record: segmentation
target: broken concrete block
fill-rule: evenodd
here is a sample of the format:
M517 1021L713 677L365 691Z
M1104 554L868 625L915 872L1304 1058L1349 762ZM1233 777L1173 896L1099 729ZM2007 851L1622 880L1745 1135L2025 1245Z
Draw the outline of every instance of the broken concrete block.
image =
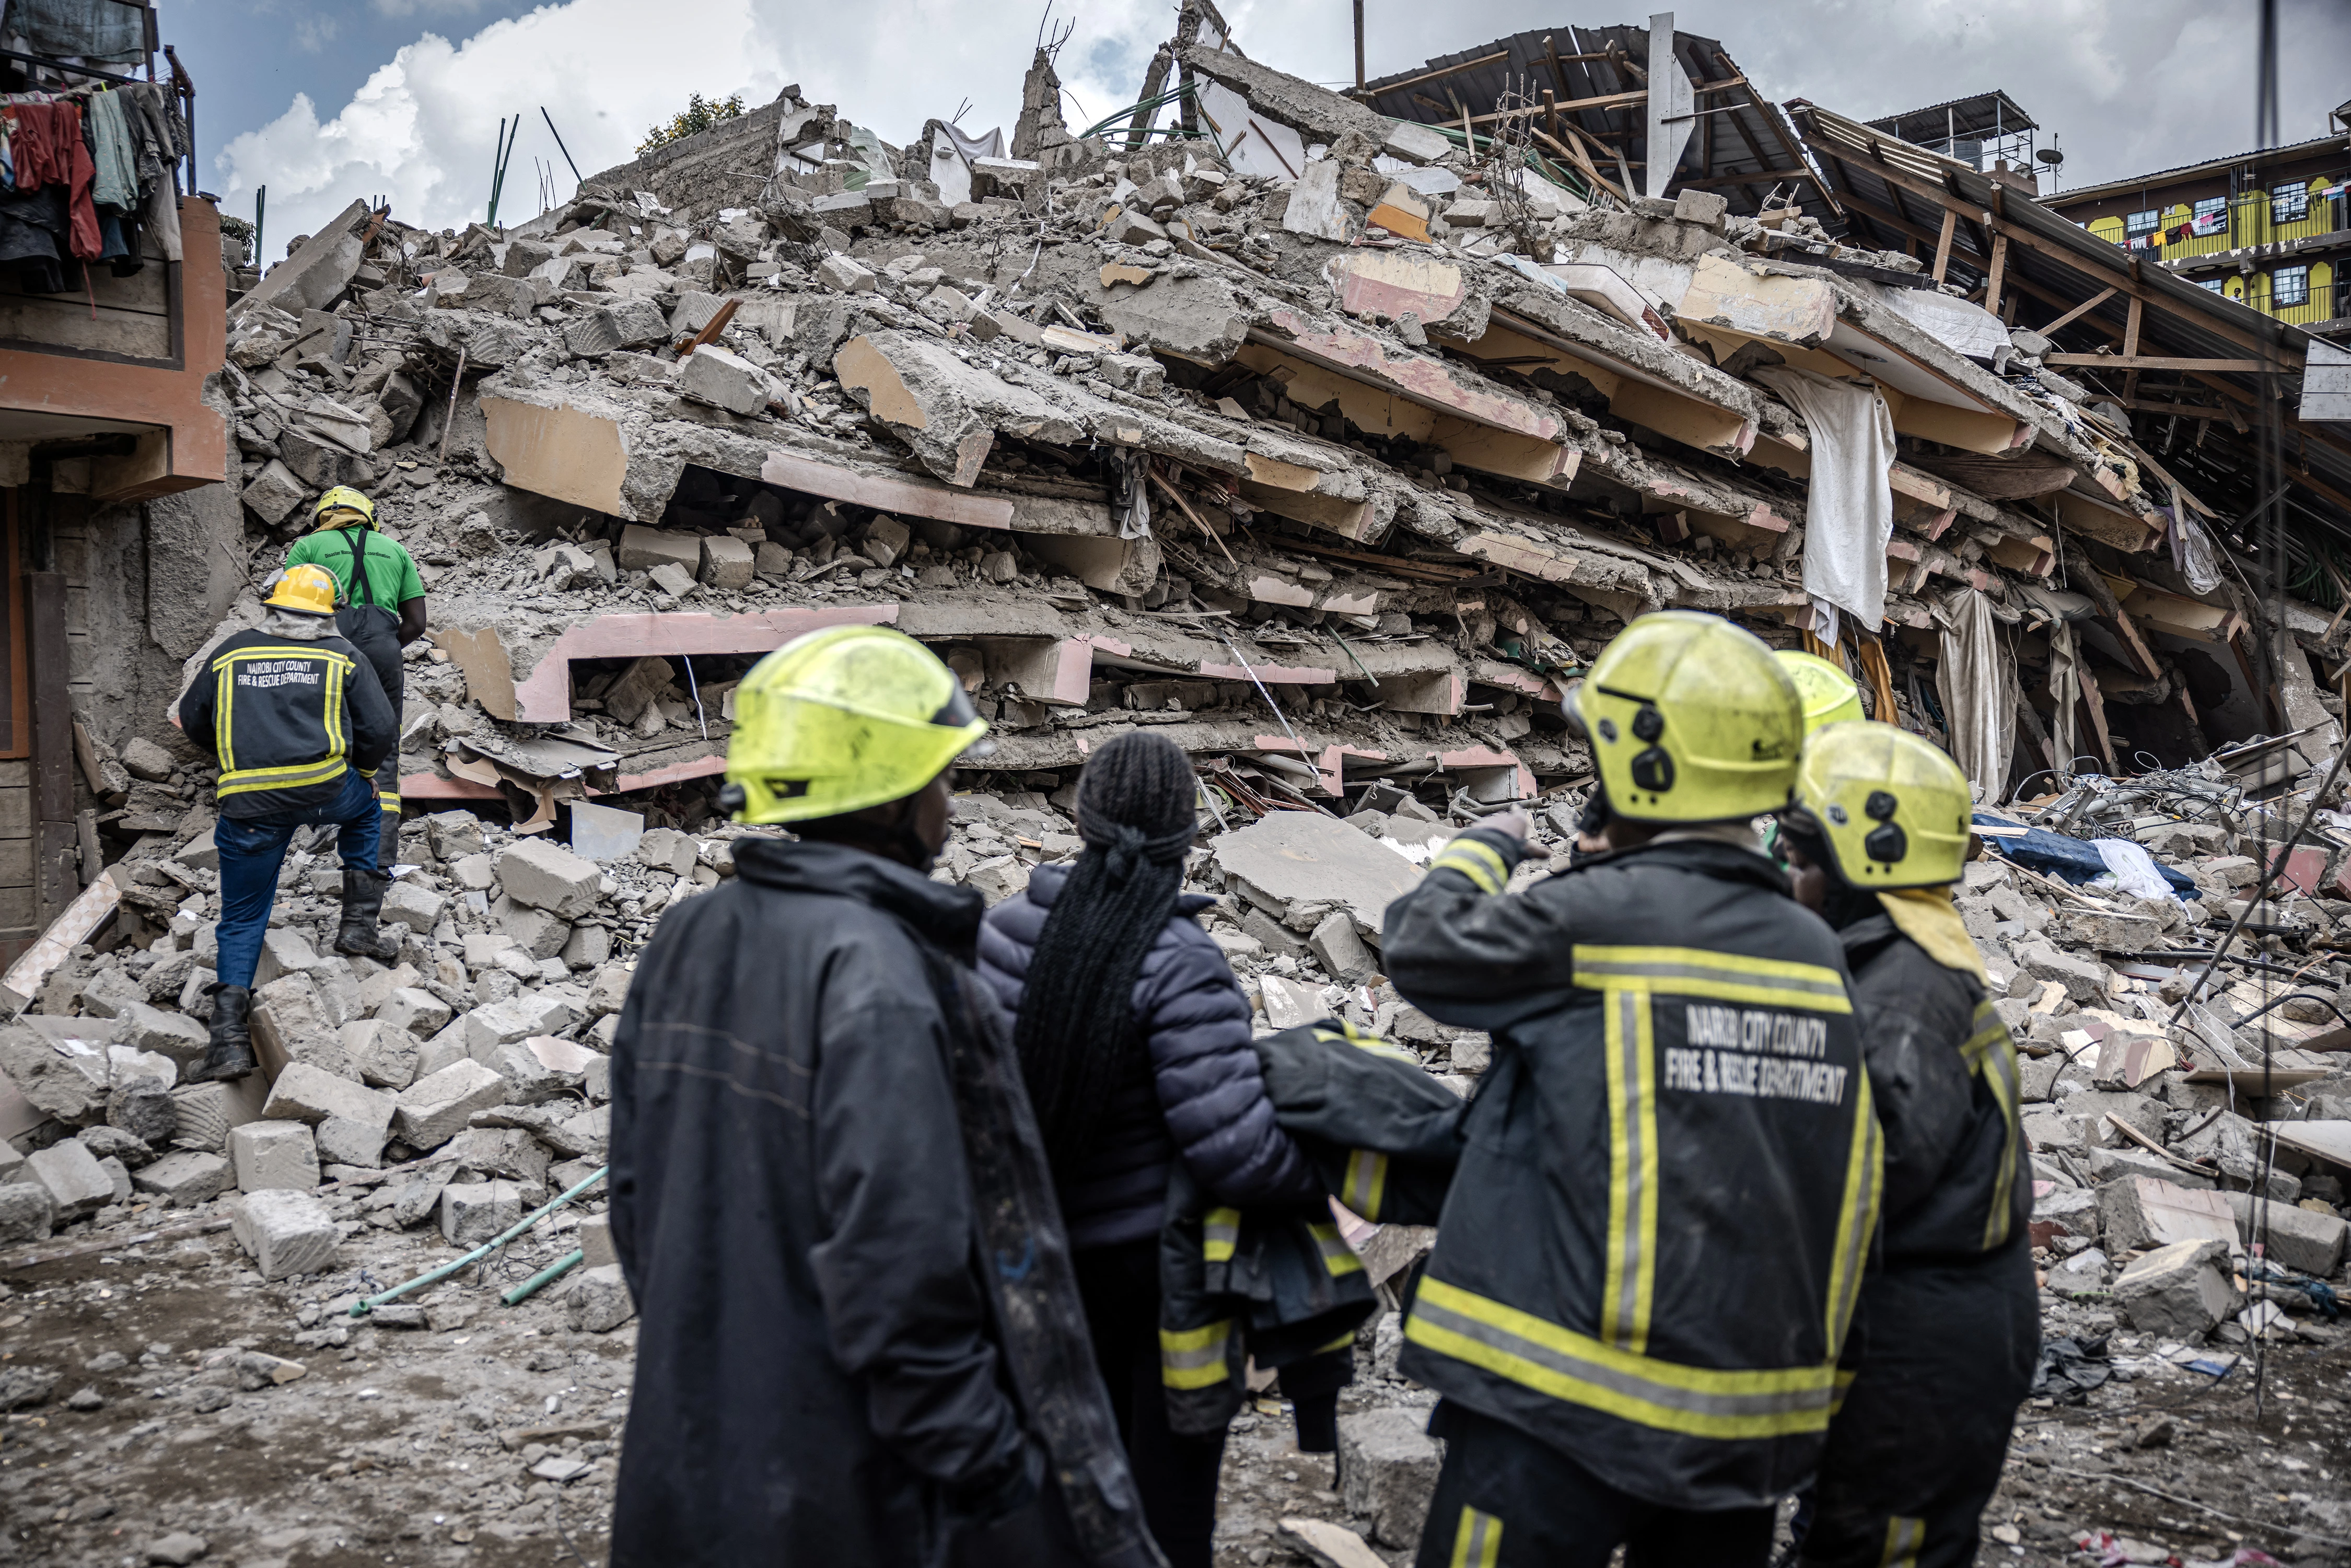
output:
M675 564L691 570L699 566L701 535L667 531L632 524L624 528L616 554L617 565L626 570L648 570L664 564ZM673 675L664 662L662 682L665 685Z
M1353 238L1351 215L1342 197L1340 184L1343 171L1338 159L1325 158L1310 162L1290 189L1281 220L1282 227L1290 232L1344 244Z
M694 572L684 567L672 563L665 563L653 569L648 574L652 587L659 593L673 599L683 598L695 588L696 580Z
M423 819L429 846L436 859L450 862L463 856L482 852L486 848L480 821L469 811L451 810L430 814Z
M549 912L569 921L591 911L599 901L602 873L596 865L544 839L531 838L506 849L496 857L496 869L506 895L517 904Z
M233 1184L230 1162L220 1155L198 1150L178 1150L154 1161L131 1175L134 1191L150 1195L167 1206L187 1207L208 1202Z
M392 991L377 1013L377 1019L390 1030L421 1039L430 1037L448 1023L453 1010L433 993L415 987L402 987Z
M225 1154L229 1134L235 1127L258 1119L266 1091L258 1074L229 1083L211 1082L180 1087L172 1091L175 1110L174 1143L183 1147Z
M818 282L845 293L867 292L878 289L878 275L853 256L836 253L816 266L815 273ZM841 203L841 211L851 214L851 222L862 222L870 212L870 205L860 196L856 203ZM843 197L859 193L841 193Z
M452 1183L442 1188L438 1225L445 1240L455 1246L471 1248L491 1240L518 1222L524 1211L521 1189L510 1181L496 1180L475 1183Z
M183 1068L202 1057L208 1046L208 1033L204 1026L183 1012L168 1011L142 1003L131 1003L118 1013L115 1042L166 1056Z
M1376 941L1387 905L1417 883L1421 873L1412 862L1343 821L1315 813L1283 811L1270 813L1249 826L1218 836L1210 846L1218 867L1251 903L1279 918L1292 902L1334 903L1352 915L1358 932Z
M307 499L309 490L281 460L272 458L242 491L243 504L273 527L281 522Z
M2159 1248L2183 1241L2208 1239L2233 1242L2238 1233L2235 1219L2219 1192L2189 1190L2168 1180L2138 1176L2109 1181L2096 1189L2105 1244L2109 1253Z
M2103 1003L2105 998L2105 971L2103 966L2063 951L2043 940L2021 945L2013 954L2023 971L2037 980L2056 981L2065 987L2067 996L2077 1003Z
M647 831L640 839L634 855L640 862L682 876L690 875L696 860L695 843L692 837L676 830L658 828Z
M2223 1200L2233 1219L2235 1235L2249 1247L2260 1239L2269 1260L2321 1279L2331 1276L2343 1260L2351 1223L2342 1218L2234 1191L2215 1195Z
M1116 208L1103 227L1103 237L1112 243L1141 246L1155 240L1167 240L1168 231L1154 220L1138 205L1129 204Z
M2113 1283L2116 1313L2137 1331L2195 1342L2239 1308L2241 1300L2227 1274L2230 1249L2227 1243L2209 1239L2174 1243L2147 1253L2129 1264Z
M553 913L517 903L502 894L490 909L491 919L533 960L555 956L569 936L569 923Z
M2069 943L2104 952L2138 952L2159 946L2163 928L2155 919L2142 916L2069 909L2061 916L2059 926Z
M585 859L600 862L625 858L633 853L643 831L643 814L577 800L570 802L570 846L574 853Z
M285 1068L275 1081L264 1107L265 1119L294 1121L314 1125L333 1117L381 1127L389 1126L392 1109L392 1098L358 1083L298 1061Z
M239 1189L247 1192L272 1190L313 1191L319 1183L319 1166L315 1138L308 1124L293 1120L252 1121L231 1129L227 1134L228 1155Z
M835 355L831 365L844 390L874 418L908 444L931 474L950 484L967 487L976 481L1000 428L1018 431L1027 439L1054 444L1081 443L1088 438L1081 423L1058 402L1026 385L1007 382L976 365L966 363L945 340L899 331L876 331L850 339Z
M232 1205L232 1232L266 1281L324 1271L331 1261L340 1234L325 1204L310 1193L268 1190L246 1194Z
M387 891L380 915L383 922L402 925L422 936L428 936L439 922L447 906L446 898L420 884L405 879L395 882Z
M2031 1224L2034 1246L2048 1246L2057 1236L2072 1237L2093 1241L2098 1240L2100 1228L2099 1202L2096 1193L2084 1187L2057 1188L2037 1199L2033 1207Z
M1390 1546L1404 1547L1416 1543L1426 1522L1442 1458L1442 1448L1426 1431L1426 1416L1421 1411L1392 1408L1357 1412L1339 1417L1336 1467L1342 1504L1352 1516L1371 1518L1374 1538Z
M614 967L601 971L590 989L589 1005L591 1014L601 1017L622 1011L633 973L632 969Z
M735 353L710 343L697 348L680 368L677 385L681 395L743 415L760 413L773 394L770 382L764 371Z
M505 1079L487 1066L471 1060L462 1060L420 1079L399 1093L393 1115L392 1131L401 1140L421 1149L435 1149L463 1130L474 1113L507 1103L511 1091Z
M609 1217L594 1216L581 1219L575 1237L583 1255L582 1267L592 1269L616 1264L619 1260L611 1236Z
M46 1037L23 1023L13 1020L0 1025L0 1070L36 1109L70 1126L86 1124L102 1118L106 1089Z
M564 1299L570 1329L581 1333L607 1333L624 1324L635 1312L634 1304L618 1262L580 1270Z
M319 988L307 973L284 976L253 991L249 1022L256 1042L265 1053L276 1052L279 1060L299 1059L303 1054L299 1043L312 1036L332 1037L342 1020L331 1017Z
M1376 960L1356 933L1353 917L1343 911L1333 911L1316 925L1307 943L1326 972L1335 980L1351 985L1374 972Z
M545 1186L549 1160L549 1151L530 1132L518 1128L473 1127L460 1133L442 1150L444 1156L454 1161L456 1168L538 1188Z
M1717 193L1690 189L1686 189L1677 193L1674 205L1675 216L1681 221L1698 224L1721 232L1729 207L1728 198Z
M50 1236L56 1218L56 1205L46 1186L31 1181L0 1185L0 1244L42 1239Z
M77 1139L68 1138L26 1156L26 1171L32 1181L44 1188L55 1204L56 1223L66 1224L86 1217L114 1201L114 1182L90 1150Z
M755 559L751 546L743 540L726 536L706 536L703 538L699 580L708 587L724 591L738 591L749 586L755 574Z

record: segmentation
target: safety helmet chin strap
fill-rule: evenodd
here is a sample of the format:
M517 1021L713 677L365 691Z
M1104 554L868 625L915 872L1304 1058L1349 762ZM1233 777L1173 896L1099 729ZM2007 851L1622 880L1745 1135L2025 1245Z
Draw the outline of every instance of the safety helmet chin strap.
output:
M924 841L916 827L915 798L923 791L919 790L889 804L899 808L893 821L886 824L873 821L865 811L787 826L817 841L839 843L901 861L925 875L935 862L937 852ZM820 830L813 833L807 831L811 826Z

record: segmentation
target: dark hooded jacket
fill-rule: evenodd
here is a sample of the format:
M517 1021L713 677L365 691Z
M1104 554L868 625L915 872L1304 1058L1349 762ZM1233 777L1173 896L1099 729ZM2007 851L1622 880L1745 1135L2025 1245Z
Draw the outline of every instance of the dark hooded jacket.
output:
M854 849L758 839L738 843L735 880L670 912L640 961L612 1054L611 1212L613 1241L643 1317L611 1550L615 1567L820 1563L838 1568L937 1563L958 1527L1040 1470L1030 1456L1040 1405L1099 1416L1100 1445L1115 1449L1034 1134L998 1019L975 1030L966 996L992 1009L986 989L963 967L982 913L977 896ZM975 1202L974 1135L998 1159L1032 1156L1030 1225L1006 1248L998 1197ZM1064 1347L1040 1399L1023 1399L1018 1370L1040 1335ZM970 1120L970 1061L1012 1091L982 1123ZM1007 1335L1008 1281L1058 1278L1058 1296L1030 1294ZM1107 1492L1132 1491L1113 1450L1097 1478Z
M1322 1189L1301 1152L1278 1125L1252 1044L1251 1011L1223 953L1193 917L1212 899L1185 894L1144 957L1132 995L1134 1016L1146 1037L1152 1073L1131 1079L1113 1100L1095 1150L1073 1169L1055 1172L1061 1205L1073 1249L1098 1247L1154 1237L1162 1228L1172 1163L1179 1153L1195 1180L1218 1201L1234 1206L1319 1201ZM978 967L1008 1012L1018 1015L1031 957L1068 870L1051 865L1035 871L1026 891L989 910L979 936Z

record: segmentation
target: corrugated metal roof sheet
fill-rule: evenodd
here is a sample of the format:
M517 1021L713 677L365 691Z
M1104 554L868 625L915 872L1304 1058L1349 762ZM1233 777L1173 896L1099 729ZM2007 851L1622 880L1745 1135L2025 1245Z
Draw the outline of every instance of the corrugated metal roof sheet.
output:
M1374 109L1394 119L1458 126L1466 112L1475 125L1513 87L1540 98L1546 88L1561 106L1598 99L1620 99L1644 91L1649 54L1649 29L1635 26L1564 26L1522 33L1444 56L1367 84L1364 97ZM1753 214L1775 186L1824 225L1836 221L1836 204L1813 183L1792 129L1781 110L1750 83L1719 40L1677 31L1674 54L1698 91L1697 124L1667 193L1693 185L1729 196L1734 211ZM1592 141L1599 172L1619 184L1628 170L1639 194L1647 156L1645 105L1635 97L1628 101L1559 110L1559 118ZM1536 126L1548 131L1552 121L1539 116Z

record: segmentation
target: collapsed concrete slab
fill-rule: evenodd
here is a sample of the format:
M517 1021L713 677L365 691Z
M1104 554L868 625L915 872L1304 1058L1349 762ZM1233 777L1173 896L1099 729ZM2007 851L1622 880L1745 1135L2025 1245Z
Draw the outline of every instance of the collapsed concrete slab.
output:
M1292 903L1334 904L1350 915L1359 934L1377 942L1387 905L1419 881L1420 872L1412 862L1355 828L1318 812L1274 812L1249 826L1217 837L1209 846L1219 870L1254 904L1280 916Z

